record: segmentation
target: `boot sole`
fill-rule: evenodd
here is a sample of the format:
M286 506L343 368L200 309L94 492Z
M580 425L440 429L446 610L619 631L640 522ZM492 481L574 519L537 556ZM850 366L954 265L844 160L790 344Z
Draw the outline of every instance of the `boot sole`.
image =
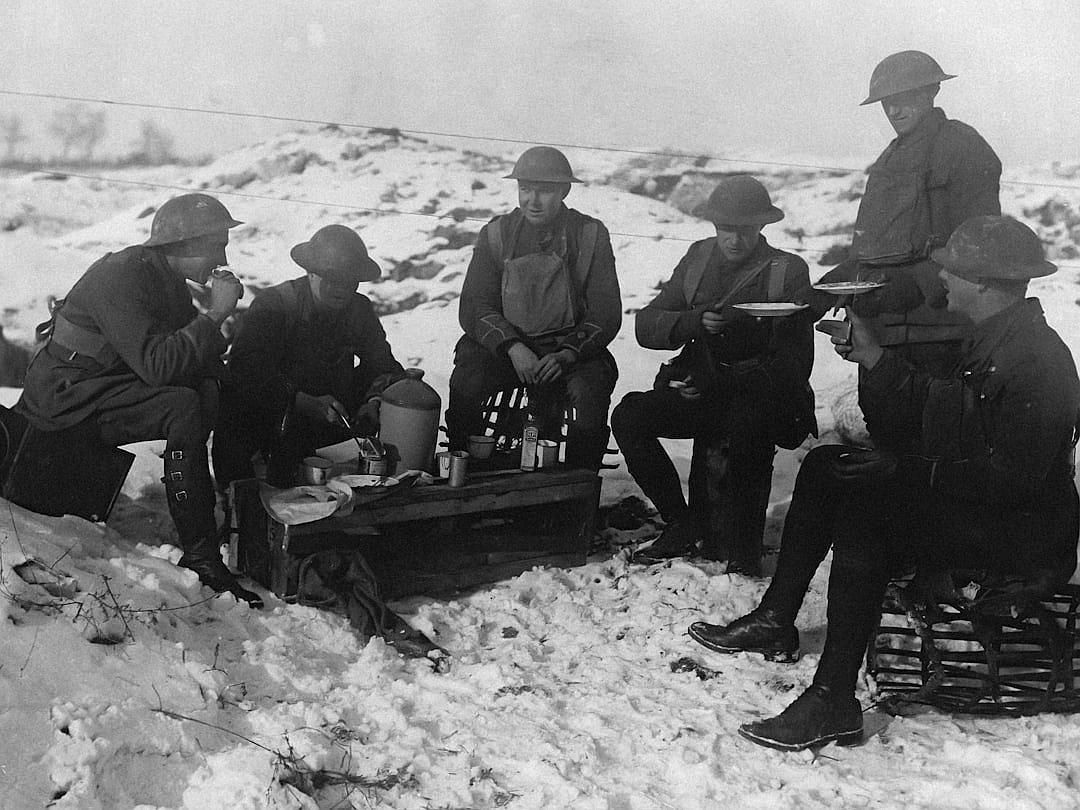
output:
M816 747L821 747L834 741L838 746L852 746L861 744L864 739L864 733L862 729L823 735L812 740L798 743L786 743L756 734L747 725L739 726L738 733L744 738L759 745L781 751L795 752Z
M800 652L799 648L791 649L755 648L747 647L726 647L706 640L689 629L687 634L695 641L710 650L724 654L751 653L763 655L765 660L778 663L791 664L795 663L799 660Z

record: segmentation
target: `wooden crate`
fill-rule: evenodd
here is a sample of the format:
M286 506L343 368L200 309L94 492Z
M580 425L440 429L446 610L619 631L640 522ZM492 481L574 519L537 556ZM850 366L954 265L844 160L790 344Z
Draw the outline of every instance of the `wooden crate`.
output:
M384 595L389 598L410 594L443 592L511 577L538 565L568 567L584 564L599 498L600 478L590 471L557 468L532 472L500 471L472 475L466 486L454 488L442 483L394 491L380 499L356 508L351 515L287 527L268 515L259 500L257 480L234 481L232 494L234 534L230 549L230 564L285 599L296 594L298 566L305 556L320 550L359 548L377 575Z

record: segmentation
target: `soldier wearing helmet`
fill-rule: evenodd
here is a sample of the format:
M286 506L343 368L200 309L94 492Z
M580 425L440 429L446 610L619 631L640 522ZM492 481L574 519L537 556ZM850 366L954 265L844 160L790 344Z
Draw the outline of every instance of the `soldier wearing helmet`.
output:
M946 291L948 309L967 323L958 365L947 377L934 377L910 364L896 348L881 345L869 323L855 314L850 346L834 339L837 352L865 370L865 386L894 404L890 416L902 425L913 421L923 426L916 447L902 453L841 446L821 446L809 452L800 469L786 521L777 572L758 609L725 627L696 622L689 635L711 649L726 652L750 650L792 657L799 651L795 617L814 571L832 542L827 639L812 686L778 717L745 725L739 731L758 744L792 751L835 740L851 744L862 737L861 709L853 693L869 635L877 625L888 577L913 562L924 580L953 567L987 570L993 575L1018 576L1046 592L1069 579L1077 563L1078 505L1072 462L1080 405L1080 381L1069 349L1047 323L1038 299L1025 297L1029 280L1055 272L1035 232L1013 218L981 215L965 221L933 255Z
M215 477L220 490L234 479L254 477L252 456L260 450L268 463L268 481L277 485L289 485L299 461L317 448L351 437L353 431L372 436L378 429L378 396L387 385L403 376L403 368L394 356L370 299L356 291L360 283L376 280L382 273L357 231L338 223L319 228L309 239L292 247L290 256L308 274L260 291L246 313L231 351L213 449Z
M601 221L565 206L564 201L576 179L565 156L557 149L541 146L525 150L506 179L517 180L519 207L490 221L479 234L460 296L459 320L464 332L456 346L446 419L451 449L464 449L469 435L482 432L481 407L488 396L497 391L527 386L531 407L541 420L541 434L555 438L557 414L567 405L572 417L567 427L566 463L598 471L608 442L607 413L618 370L607 347L621 325L621 299L609 234Z
M865 192L860 202L849 259L820 279L824 282L856 279L888 282L884 288L855 297L855 310L872 319L883 346L896 347L915 367L945 374L956 360L964 327L963 320L945 308L945 294L930 252L944 245L958 224L975 215L999 215L1000 160L984 139L969 125L946 117L934 104L941 82L956 78L944 72L934 59L921 51L902 51L886 57L874 69L863 105L879 103L897 136L868 170ZM878 401L862 386L859 401L876 445L899 447L917 437L918 425L896 426L888 434L879 413L889 405ZM808 296L820 314L837 301L833 296L812 293Z
M747 303L788 302L809 283L808 268L803 259L770 246L760 231L784 216L760 181L744 174L724 179L694 213L713 224L716 236L693 243L655 299L636 315L636 340L646 349L682 349L680 355L662 366L652 390L627 394L611 415L613 431L633 477L663 517L666 527L660 539L634 555L635 562L654 563L700 551L703 557L728 561L728 571L759 576L775 446L796 447L815 427L813 394L807 384L813 361L813 323L805 312L777 318L756 318L737 307ZM660 443L659 438L695 438L687 504L677 472ZM706 484L712 474L716 487Z
M261 606L259 596L243 588L222 562L214 509L215 503L206 451L218 404L218 385L226 343L221 328L244 292L241 283L224 267L230 228L240 225L217 199L195 192L173 198L157 209L147 242L99 258L74 285L48 325L47 341L28 369L23 393L16 407L38 430L53 431L82 427L111 446L156 439L166 439L164 466L167 501L183 553L179 564L196 572L205 585ZM195 307L186 281L209 286L207 310L201 314Z

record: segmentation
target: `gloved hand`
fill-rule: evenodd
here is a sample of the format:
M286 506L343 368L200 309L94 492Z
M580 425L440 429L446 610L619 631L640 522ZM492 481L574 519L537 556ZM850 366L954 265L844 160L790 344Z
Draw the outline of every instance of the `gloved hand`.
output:
M849 451L840 453L832 464L832 474L837 481L850 486L869 486L879 484L893 477L898 470L898 457L891 452L866 449L853 448Z

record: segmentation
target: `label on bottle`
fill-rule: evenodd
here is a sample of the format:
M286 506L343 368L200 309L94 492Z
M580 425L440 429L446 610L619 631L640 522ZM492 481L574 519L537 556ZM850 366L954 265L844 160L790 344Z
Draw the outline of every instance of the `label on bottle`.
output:
M520 468L523 470L535 470L537 467L537 451L539 438L537 425L531 422L527 422L523 431L521 446L521 459Z

